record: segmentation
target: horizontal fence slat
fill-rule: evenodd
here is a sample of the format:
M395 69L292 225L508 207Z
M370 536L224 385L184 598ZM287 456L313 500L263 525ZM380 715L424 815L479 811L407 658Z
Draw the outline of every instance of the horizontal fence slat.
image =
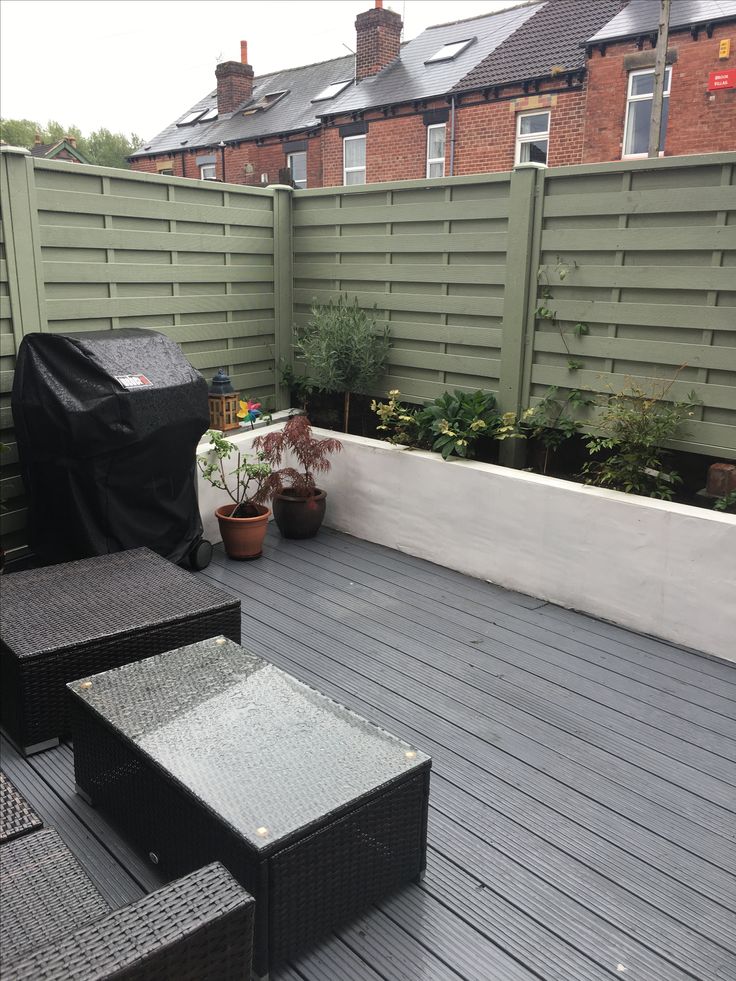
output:
M79 262L44 261L43 266L43 275L46 283L210 283L273 282L273 268L272 264L251 266L233 265L194 265L175 263Z
M667 378L629 373L624 375L603 371L589 370L585 368L572 371L563 366L537 364L532 366L531 379L533 384L571 388L579 388L597 392L608 393L630 392L633 385L656 397L663 382L668 383L667 401L687 401L690 392L694 392L697 398L707 407L736 410L733 386L710 384L702 384L695 381L674 381L670 386Z
M395 204L383 206L359 207L350 207L343 202L343 206L313 210L296 210L294 217L294 228L338 225L342 227L363 224L388 223L399 224L404 221L469 221L483 219L500 219L508 217L508 199L485 199L467 202L447 201L443 198L432 198L428 195L426 201L409 205Z
M565 194L550 194L545 198L544 211L545 217L604 215L622 215L717 212L723 210L736 210L736 188L717 186L709 187L686 188L687 193L673 194L672 189L654 190L628 190L621 192Z
M644 266L622 265L618 266L586 265L581 263L575 266L561 283L554 276L551 285L556 295L561 295L567 290L572 290L578 287L598 287L632 289L669 289L710 291L715 290L733 290L736 273L733 268L717 266L696 266L690 267L678 265Z
M712 306L704 304L689 304L639 303L591 300L574 300L559 296L547 301L556 312L558 320L565 321L595 323L611 323L646 326L657 326L677 328L736 330L736 308Z
M191 233L89 228L73 226L60 226L42 225L40 230L42 247L90 249L120 249L128 251L142 251L222 253L273 255L273 241L271 237L262 237L231 235L195 234Z
M423 234L343 236L294 235L294 248L296 253L309 252L313 254L332 253L430 253L445 252L503 253L506 249L507 233L478 234L460 233L434 233L430 235Z
M620 337L608 337L588 335L574 340L572 335L567 334L564 340L557 332L545 331L535 333L534 352L568 354L567 346L574 349L575 358L595 357L624 361L647 362L677 366L685 364L692 367L736 371L736 348L713 347L705 344L642 340ZM736 375L733 382L736 387Z
M37 192L37 203L39 211L95 215L108 215L114 217L130 217L161 220L176 220L218 225L232 225L271 228L273 223L272 214L266 211L235 208L224 205L205 205L174 200L155 200L147 197L119 196L112 194L95 194L66 190L39 188Z
M304 279L375 281L391 283L410 282L480 285L503 285L506 277L505 267L500 264L471 264L442 265L438 263L426 264L376 263L345 264L337 263L317 263L300 261L298 253L294 266L295 284Z
M470 356L401 349L391 349L388 358L389 366L406 366L451 372L498 379L500 370L500 360Z
M503 300L495 297L473 297L449 296L438 294L417 294L358 292L349 290L349 298L357 297L359 306L371 309L375 303L379 311L398 311L429 312L443 314L467 314L493 316L500 316L503 311ZM325 304L335 295L330 291L294 288L294 304Z
M113 317L123 318L150 315L223 311L235 311L245 309L271 309L274 304L274 293L259 294L212 294L162 297L135 297L92 299L63 299L47 300L47 311L49 322L57 320L106 318Z
M646 251L654 252L683 251L692 252L736 249L736 226L710 226L692 225L685 226L646 228L615 228L547 229L542 232L542 251L557 254L587 252Z

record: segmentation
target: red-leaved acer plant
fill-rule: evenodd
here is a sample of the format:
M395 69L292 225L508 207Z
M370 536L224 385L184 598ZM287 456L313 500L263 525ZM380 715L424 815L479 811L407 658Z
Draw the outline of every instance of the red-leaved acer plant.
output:
M307 499L315 495L315 474L326 473L331 469L330 455L343 449L341 442L334 438L318 438L313 436L311 426L307 418L303 415L290 417L282 430L257 437L252 445L273 468L270 480L275 493L284 493L293 497ZM294 458L299 467L280 467L286 452Z

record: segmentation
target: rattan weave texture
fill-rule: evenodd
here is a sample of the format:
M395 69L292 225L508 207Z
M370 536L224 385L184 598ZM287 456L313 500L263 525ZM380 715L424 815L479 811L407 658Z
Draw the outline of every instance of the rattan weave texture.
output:
M2 921L3 981L98 981L113 977L118 981L247 981L250 975L254 908L253 900L218 863L210 864L122 909L110 911L54 831L42 831L2 847Z
M0 848L0 945L4 965L56 941L60 937L73 932L86 923L96 920L110 912L109 906L86 875L77 861L53 829L47 829L20 838Z
M0 769L0 845L7 843L20 836L42 828L42 822L38 815L34 812L28 803L3 772Z
M0 714L4 728L16 743L25 749L63 736L68 730L65 683L219 634L240 641L240 601L144 548L2 576L2 614L0 618L0 668L2 675Z

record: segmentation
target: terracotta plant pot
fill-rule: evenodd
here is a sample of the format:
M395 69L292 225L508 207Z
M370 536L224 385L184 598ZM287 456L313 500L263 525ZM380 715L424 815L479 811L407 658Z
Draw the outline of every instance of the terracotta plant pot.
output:
M273 512L276 523L283 537L291 539L302 539L314 537L320 528L324 518L326 503L326 493L316 487L314 496L309 498L296 497L287 493L276 495L273 499Z
M229 517L235 508L234 503L218 507L215 512L218 521L223 542L226 553L231 559L242 560L248 560L258 558L262 553L263 542L266 534L270 510L264 506L256 506L259 512L258 516L238 518Z

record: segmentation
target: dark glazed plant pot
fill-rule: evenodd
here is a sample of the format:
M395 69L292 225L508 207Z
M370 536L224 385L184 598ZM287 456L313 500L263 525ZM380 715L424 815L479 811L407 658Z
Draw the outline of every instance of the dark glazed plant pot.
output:
M215 513L217 517L225 551L229 558L239 560L248 560L260 557L264 540L266 535L270 510L264 506L257 506L260 513L254 517L234 518L230 517L231 513L236 507L232 503L216 509Z
M278 495L273 498L273 512L276 523L283 537L291 539L302 539L314 537L323 523L326 505L326 493L319 489L315 489L315 495L310 498L299 498L286 493Z

